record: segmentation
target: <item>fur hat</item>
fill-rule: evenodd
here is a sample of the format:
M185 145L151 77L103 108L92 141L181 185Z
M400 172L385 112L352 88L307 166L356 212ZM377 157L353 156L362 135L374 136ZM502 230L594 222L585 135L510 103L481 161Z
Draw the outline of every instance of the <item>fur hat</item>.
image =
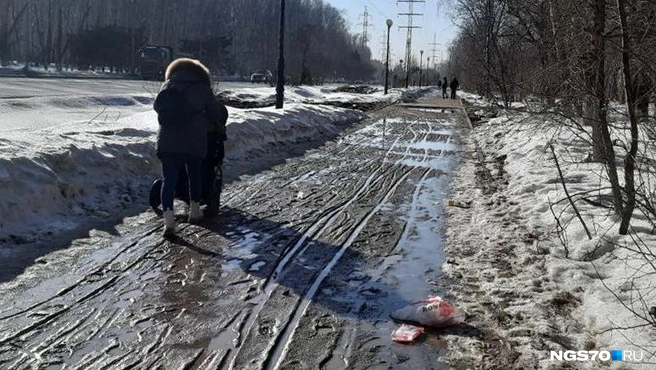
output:
M204 66L200 61L188 58L178 58L169 64L166 70L165 75L165 79L169 80L173 74L179 71L186 71L195 75L199 77L208 83L210 83L210 73L207 67Z

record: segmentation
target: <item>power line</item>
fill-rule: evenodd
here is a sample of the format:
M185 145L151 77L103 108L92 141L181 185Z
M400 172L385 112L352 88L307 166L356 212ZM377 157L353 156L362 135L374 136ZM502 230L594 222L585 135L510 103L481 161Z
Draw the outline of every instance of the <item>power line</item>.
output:
M366 0L374 9L377 13L387 19L388 18L389 18L386 13L385 15L384 12L379 9L371 0Z
M422 28L419 26L414 26L413 21L415 16L422 16L424 13L414 13L414 3L425 3L425 0L397 0L397 3L408 3L408 13L398 13L399 15L408 17L408 21L407 25L398 27L407 29L406 52L406 89L409 84L409 76L411 67L410 63L412 55L412 30L416 28Z

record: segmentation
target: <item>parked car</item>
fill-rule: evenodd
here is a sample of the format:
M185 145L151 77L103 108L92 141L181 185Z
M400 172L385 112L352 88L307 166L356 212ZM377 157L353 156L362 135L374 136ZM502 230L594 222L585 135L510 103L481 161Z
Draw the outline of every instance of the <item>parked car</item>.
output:
M167 46L152 45L148 45L139 49L138 53L139 73L143 79L149 80L147 79L163 80L165 71L168 65L174 58L173 49Z
M251 83L272 83L273 79L273 76L271 72L267 70L257 70L256 72L251 75L250 79Z

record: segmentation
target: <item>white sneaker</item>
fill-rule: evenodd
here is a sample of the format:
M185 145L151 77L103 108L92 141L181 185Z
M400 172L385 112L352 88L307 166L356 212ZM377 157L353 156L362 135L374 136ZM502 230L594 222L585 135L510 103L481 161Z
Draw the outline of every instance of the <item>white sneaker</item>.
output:
M170 237L174 235L175 235L176 229L176 225L175 216L173 212L173 210L168 210L163 213L165 228L163 234L164 237Z
M189 213L188 222L191 223L198 223L203 220L203 213L200 208L200 204L197 202L192 202L194 201L190 202Z

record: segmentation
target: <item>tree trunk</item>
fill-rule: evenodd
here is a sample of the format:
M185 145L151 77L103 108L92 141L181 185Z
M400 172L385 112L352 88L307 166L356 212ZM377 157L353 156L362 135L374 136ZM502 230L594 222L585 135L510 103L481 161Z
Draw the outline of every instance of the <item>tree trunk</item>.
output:
M63 48L62 43L63 45L63 20L62 7L63 6L59 5L58 10L58 17L57 32L55 42L55 59L56 67L57 71L62 71Z
M24 4L16 16L15 11L15 5L12 1L12 12L11 27L9 21L9 5L7 8L6 18L2 22L0 28L0 61L6 62L13 60L13 44L21 42L20 41L18 26L23 15L25 14L29 4ZM14 37L14 41L12 43L12 33Z
M627 19L625 5L625 0L617 0L617 4L619 13L622 39L622 63L626 89L627 105L631 130L631 145L625 159L625 192L627 199L622 216L622 220L619 233L623 235L627 233L635 206L636 201L635 182L634 176L635 166L635 157L637 153L638 145L638 119L636 115L636 90L634 85L633 87L630 65L630 57L632 50L627 28Z
M0 16L0 61L3 65L11 59L9 53L9 27L8 29L9 21L9 7L6 8L4 14Z
M594 39L593 45L593 62L594 68L591 74L591 83L596 101L594 108L597 114L597 119L592 121L593 135L593 144L596 152L601 154L605 163L613 194L614 210L617 215L623 215L623 205L621 188L619 182L615 160L615 155L607 120L608 102L606 95L606 77L605 73L606 41L605 31L606 25L606 0L592 0L592 5L594 17L593 35Z
M639 122L646 122L649 118L649 99L652 88L650 81L648 77L645 73L640 73L636 76L636 80L631 82L635 85L633 87L635 92L634 99L636 111L636 116Z
M484 81L486 96L492 99L496 98L492 92L491 73L492 75L492 45L493 23L493 5L492 0L487 0L485 10L486 43L485 44L485 70L486 68L485 77L485 81Z
M52 58L52 47L53 19L52 4L52 0L49 0L48 5L48 20L46 46L43 52L43 65L45 70L47 71Z

